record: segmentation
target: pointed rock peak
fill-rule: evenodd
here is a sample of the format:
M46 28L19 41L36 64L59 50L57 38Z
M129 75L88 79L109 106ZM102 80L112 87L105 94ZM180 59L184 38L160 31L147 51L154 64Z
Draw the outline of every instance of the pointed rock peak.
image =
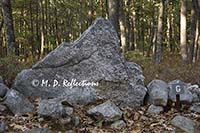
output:
M32 67L33 69L44 68L52 68L61 67L65 65L71 66L85 59L87 59L91 57L91 55L97 52L99 53L100 51L104 50L104 51L109 53L110 49L115 49L116 54L120 54L119 40L116 32L110 21L102 18L97 18L89 28L76 40L72 43L63 43L54 50L51 52L43 59L37 63Z

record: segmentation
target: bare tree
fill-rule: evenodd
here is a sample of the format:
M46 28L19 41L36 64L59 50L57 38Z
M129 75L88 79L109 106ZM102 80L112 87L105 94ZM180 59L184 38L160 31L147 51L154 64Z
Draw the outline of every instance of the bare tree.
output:
M154 62L157 64L160 63L162 56L162 51L163 35L163 27L164 11L164 0L160 0L159 12L158 21L157 36L157 40L155 48Z
M113 25L117 32L118 32L119 26L119 0L109 0L108 3L108 7L109 19Z
M7 50L7 54L10 55L14 55L16 51L16 45L14 32L13 21L12 15L11 0L3 0L1 1L2 9L3 17L5 30L6 34Z
M187 24L186 19L186 14L187 10L186 12L187 6L186 7L187 3L187 0L180 0L181 4L180 20L180 38L181 52L182 60L183 64L186 64L187 62L187 39L186 28Z

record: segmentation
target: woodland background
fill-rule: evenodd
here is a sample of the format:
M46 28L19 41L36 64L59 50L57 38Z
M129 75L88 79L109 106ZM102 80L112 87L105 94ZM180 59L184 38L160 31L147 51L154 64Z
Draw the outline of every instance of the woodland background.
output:
M120 40L123 54L128 60L133 61L142 66L146 78L145 82L147 83L153 79L158 78L167 81L175 79L179 79L186 82L199 83L200 79L200 53L199 42L200 19L199 0L1 0L0 5L1 10L0 21L0 75L2 75L7 85L10 86L16 74L25 68L29 67L37 61L41 59L47 54L63 42L72 42L78 38L92 23L97 17L109 18L118 33Z

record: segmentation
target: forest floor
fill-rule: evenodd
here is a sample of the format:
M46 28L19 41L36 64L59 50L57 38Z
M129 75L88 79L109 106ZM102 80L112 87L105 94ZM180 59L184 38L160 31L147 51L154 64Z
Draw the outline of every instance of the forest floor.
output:
M123 119L126 123L126 127L121 130L117 130L111 129L109 124L107 123L97 122L90 118L90 117L86 115L85 116L87 107L81 108L83 107L81 107L75 111L77 112L80 117L81 124L78 126L73 128L72 130L78 133L114 133L118 132L123 133L164 133L162 132L170 133L176 131L177 131L170 123L171 119L178 115L184 116L191 119L192 120L197 122L200 121L200 115L198 115L189 111L188 112L187 106L185 106L181 109L185 111L177 112L173 107L169 110L167 110L161 114L157 115L148 113L146 111L148 107L149 106L144 106L142 107L133 109L129 108L126 108L120 109L124 112ZM33 114L29 114L22 116L14 116L14 117L10 114L9 113L3 116L0 116L0 121L4 121L6 123L8 127L7 132L20 132L25 131L34 127L45 128L47 128L56 133L63 133L68 130L66 125L64 125L60 124L59 120L45 119L38 118L38 116Z
M180 55L170 54L165 54L163 61L159 65L155 65L152 61L153 58L145 57L138 52L128 52L125 57L128 61L132 61L138 64L142 67L145 78L145 85L147 85L151 80L155 79L159 79L163 80L167 82L177 79L182 80L183 82L195 84L200 84L200 62L194 64L182 66ZM123 132L127 132L138 133L142 132L146 133L152 132L156 133L161 132L172 132L176 129L170 125L170 121L175 115L180 114L189 118L196 121L200 121L200 115L195 114L190 111L188 106L184 105L181 112L177 112L173 107L174 106L164 110L166 111L159 115L152 115L146 112L148 105L142 107L134 109L126 108L121 109L125 112L123 118L127 125ZM57 132L66 130L67 129L62 129L63 125L57 124L52 122L52 120L43 120L39 119L37 115L32 114L28 114L24 116L13 116L11 113L7 112L3 115L0 115L0 121L6 122L8 127L7 131L14 132L18 132L34 127L42 127L50 129ZM17 74L22 70L26 68L30 68L36 61L20 62L18 57L8 57L4 58L0 58L0 75L5 79L5 84L11 87L13 81ZM118 131L111 129L107 124L93 121L90 117L84 115L86 111L87 107L81 108L77 109L77 113L81 116L81 125L72 130L79 132L118 132Z

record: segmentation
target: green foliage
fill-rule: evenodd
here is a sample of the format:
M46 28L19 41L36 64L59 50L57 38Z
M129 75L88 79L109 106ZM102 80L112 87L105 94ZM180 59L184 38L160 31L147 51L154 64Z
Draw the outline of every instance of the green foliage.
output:
M27 62L23 61L24 59L24 58L16 56L8 56L4 58L0 58L0 74L6 81L5 83L9 86L11 86L12 82L18 73L22 70L26 68L29 68L33 63L33 61L32 60Z
M145 84L148 84L151 80L156 79L160 79L168 82L174 80L178 79L189 83L199 83L200 79L200 62L198 62L194 64L186 65L182 65L181 56L180 54L174 54L167 52L164 55L163 62L157 65L153 63L152 58L147 57L143 56L140 52L136 52L132 51L126 54L126 58L128 61L132 61L137 63L138 64L142 67L145 78Z

